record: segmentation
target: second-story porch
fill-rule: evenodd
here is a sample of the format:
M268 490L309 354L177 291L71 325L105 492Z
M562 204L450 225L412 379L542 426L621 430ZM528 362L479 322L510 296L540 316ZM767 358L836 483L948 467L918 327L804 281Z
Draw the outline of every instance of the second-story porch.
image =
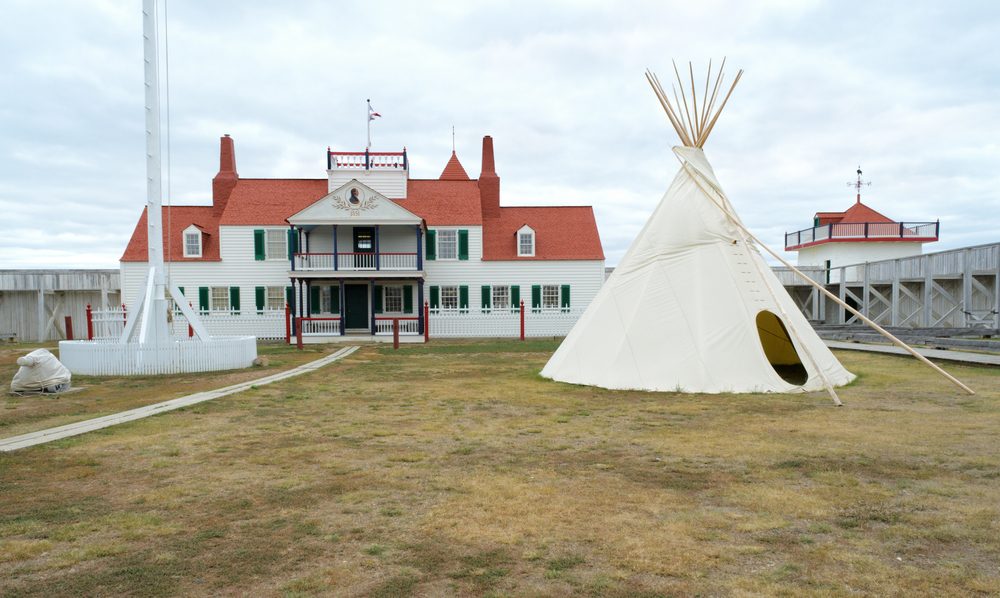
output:
M292 230L293 246L290 261L291 277L296 278L313 278L317 276L349 277L355 273L371 277L390 276L401 273L409 275L422 272L424 223L422 218L356 179L350 179L304 209L287 218Z
M299 244L291 259L290 269L299 276L321 273L338 272L344 274L352 272L378 273L417 272L423 271L423 225L379 225L332 224L328 225L303 225L292 227Z

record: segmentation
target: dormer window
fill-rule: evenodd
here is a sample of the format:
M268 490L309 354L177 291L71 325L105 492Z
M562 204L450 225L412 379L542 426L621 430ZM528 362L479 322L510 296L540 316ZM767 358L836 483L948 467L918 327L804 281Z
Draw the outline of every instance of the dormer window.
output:
M198 258L202 257L202 231L197 227L193 225L184 230L183 235L183 256L187 258Z
M535 232L528 226L526 225L517 231L517 255L520 257L533 257L535 254Z

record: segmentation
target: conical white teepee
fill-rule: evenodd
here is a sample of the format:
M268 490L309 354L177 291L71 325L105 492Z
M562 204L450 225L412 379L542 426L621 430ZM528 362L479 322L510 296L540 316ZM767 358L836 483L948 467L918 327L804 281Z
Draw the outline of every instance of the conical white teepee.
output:
M827 389L837 402L833 388L854 379L818 337L762 257L734 211L701 148L718 116L706 91L700 111L696 106L686 125L672 112L654 75L649 79L685 145L673 149L682 166L674 181L623 259L542 371L542 376L559 381L618 389L711 393L797 392Z

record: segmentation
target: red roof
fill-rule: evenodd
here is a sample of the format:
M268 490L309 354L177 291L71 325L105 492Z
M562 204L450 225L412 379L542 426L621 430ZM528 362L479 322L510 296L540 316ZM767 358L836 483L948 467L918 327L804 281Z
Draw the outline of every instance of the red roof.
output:
M560 206L556 207L501 207L499 218L486 219L483 224L483 259L487 261L506 260L604 260L604 255L592 207ZM516 232L525 225L531 227L535 233L535 257L517 257Z
M430 226L484 226L483 260L601 260L604 256L593 211L590 207L501 207L498 217L483 218L483 204L478 180L470 180L454 152L440 178L430 180L408 179L406 199L390 198L398 205L422 218ZM220 214L210 206L170 206L170 228L175 238L165 259L171 261L220 261L218 226L264 226L287 225L286 218L311 205L328 193L328 179L254 179L238 178ZM147 261L146 218L143 211L121 261ZM182 231L194 223L203 231L203 258L185 258L183 254ZM526 224L536 232L536 251L534 257L517 257L515 232ZM164 229L168 224L167 208L163 207ZM167 251L166 231L163 248Z
M454 150L439 179L442 180L462 180L467 181L469 178L464 168L458 159Z
M482 224L479 189L477 181L452 181L409 179L407 183L407 198L394 200L397 204L424 219L428 225L477 225Z
M223 225L288 225L285 219L314 203L328 193L328 179L245 179L241 178L237 182L230 196L225 210L219 223Z
M880 213L868 206L858 201L847 210L843 212L818 212L815 216L818 220L819 225L843 223L893 223L895 221Z
M211 206L173 206L162 208L163 238L164 259L168 261L181 262L220 261L218 226L218 215ZM144 209L134 230L131 238L122 256L120 261L133 262L146 262L148 258L147 237L147 215ZM202 258L183 257L183 231L193 224L206 233L202 237ZM174 237L171 242L167 237L168 223Z

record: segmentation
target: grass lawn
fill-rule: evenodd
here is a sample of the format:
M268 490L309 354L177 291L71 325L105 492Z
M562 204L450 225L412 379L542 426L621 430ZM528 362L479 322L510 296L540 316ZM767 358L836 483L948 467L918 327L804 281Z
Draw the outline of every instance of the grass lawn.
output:
M370 346L317 372L171 413L0 457L0 596L153 595L584 595L607 596L706 595L987 595L1000 586L1000 370L950 365L945 367L980 392L969 398L911 358L844 352L837 355L861 379L839 393L847 406L835 409L826 394L709 396L618 392L553 383L536 376L557 342L439 342L399 349ZM135 391L126 380L90 381L94 398ZM175 391L175 380L148 378L149 393Z
M8 394L9 384L19 366L15 363L18 358L37 348L45 348L58 357L57 345L40 344L0 345L0 438L4 438L110 414L199 392L218 388L273 374L315 360L332 351L331 347L306 345L304 351L297 351L294 346L282 344L259 344L257 353L265 358L266 365L245 370L181 375L167 378L154 376L111 378L99 378L87 376L73 376L72 385L82 389L68 394L18 397Z

